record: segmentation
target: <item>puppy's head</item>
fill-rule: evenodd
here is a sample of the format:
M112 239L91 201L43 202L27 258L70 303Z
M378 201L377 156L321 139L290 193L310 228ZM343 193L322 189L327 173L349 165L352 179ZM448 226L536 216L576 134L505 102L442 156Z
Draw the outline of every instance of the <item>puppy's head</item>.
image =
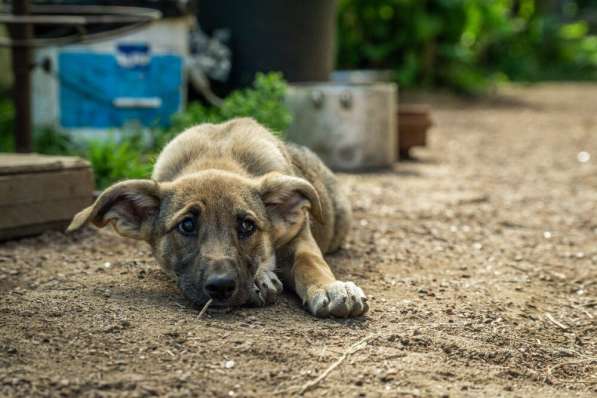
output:
M199 306L212 298L214 305L227 307L244 304L255 294L254 277L259 266L273 269L275 262L274 252L276 248L288 242L300 231L307 219L307 209L317 219L321 220L321 207L317 193L313 186L304 179L273 173L257 178L249 178L218 170L208 170L189 175L172 182L159 183L151 180L129 180L115 184L102 193L93 205L83 210L75 216L68 230L73 231L88 223L101 227L111 224L118 233L124 236L147 241L151 245L154 255L164 270L174 278L185 295Z

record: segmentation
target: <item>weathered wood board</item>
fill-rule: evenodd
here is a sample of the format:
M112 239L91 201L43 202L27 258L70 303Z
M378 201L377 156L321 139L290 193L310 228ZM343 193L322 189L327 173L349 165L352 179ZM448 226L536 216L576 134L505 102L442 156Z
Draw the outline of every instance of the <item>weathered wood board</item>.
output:
M76 157L65 157L34 154L0 154L0 240L5 240L38 234L48 229L65 229L73 215L92 202L94 185L92 169L87 161Z

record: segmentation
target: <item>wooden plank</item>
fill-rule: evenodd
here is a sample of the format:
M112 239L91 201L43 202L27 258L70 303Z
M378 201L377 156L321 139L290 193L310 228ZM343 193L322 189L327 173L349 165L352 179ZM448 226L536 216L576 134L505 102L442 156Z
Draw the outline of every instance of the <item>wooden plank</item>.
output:
M54 171L68 169L73 169L90 168L89 162L77 157L52 156L36 154L19 154L8 153L4 154L0 154L0 175L43 172Z
M33 154L0 154L0 241L40 233L47 229L64 228L76 213L92 203L94 186L93 175L89 162L76 157L52 156Z
M25 226L21 226L13 228L0 229L0 241L31 236L40 234L47 230L65 231L69 224L69 221L56 221L47 223Z
M20 226L30 226L36 224L40 224L57 221L69 221L79 211L90 204L92 200L91 196L84 196L43 202L24 204L15 204L12 206L3 206L0 210L0 230L12 228Z
M94 188L92 171L88 168L84 169L75 169L52 172L19 174L0 176L0 212L2 207L17 204L24 204L55 200L76 197L82 197L89 196L90 199Z

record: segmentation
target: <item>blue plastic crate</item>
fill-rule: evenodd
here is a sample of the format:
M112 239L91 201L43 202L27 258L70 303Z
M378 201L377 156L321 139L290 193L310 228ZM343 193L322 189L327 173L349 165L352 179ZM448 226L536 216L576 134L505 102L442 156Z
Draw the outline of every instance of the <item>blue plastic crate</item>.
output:
M168 123L172 115L181 108L183 77L183 61L181 56L166 54L152 54L148 45L143 43L118 44L116 53L108 53L65 51L58 54L59 94L59 118L61 126L65 128L117 128L130 123L136 123L145 127L163 126Z

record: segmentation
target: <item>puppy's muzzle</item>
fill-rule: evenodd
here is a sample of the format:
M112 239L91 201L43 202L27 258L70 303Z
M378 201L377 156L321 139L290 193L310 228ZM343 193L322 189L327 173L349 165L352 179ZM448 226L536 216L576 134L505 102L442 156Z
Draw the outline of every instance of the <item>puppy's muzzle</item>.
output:
M211 272L209 272L204 284L204 290L207 295L216 301L224 302L234 296L238 286L238 283L234 265L231 260L219 260L210 263L209 268Z

